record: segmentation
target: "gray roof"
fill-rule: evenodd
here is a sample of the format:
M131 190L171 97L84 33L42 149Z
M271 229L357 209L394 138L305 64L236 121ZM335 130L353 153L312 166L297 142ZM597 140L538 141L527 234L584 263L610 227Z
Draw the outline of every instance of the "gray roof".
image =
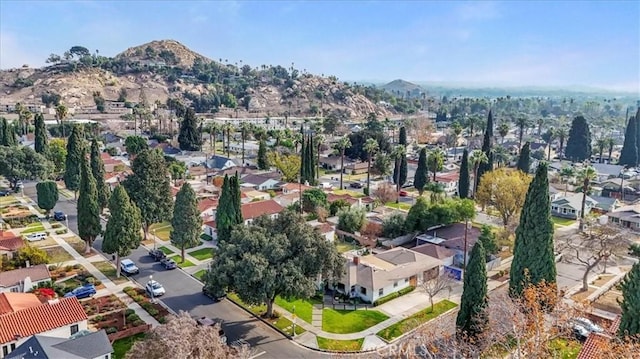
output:
M227 157L215 155L216 156L212 156L207 162L206 165L208 168L221 169L225 169L229 167L225 167L228 161L231 161L235 166L239 166L238 165L233 159Z
M31 267L17 269L0 273L0 287L12 287L17 285L27 277L29 277L32 282L35 282L47 279L50 279L50 274L48 270L47 265L41 264L42 265L29 266Z
M609 212L616 203L617 199L612 197L592 196L590 197L597 202L596 207Z
M278 180L273 178L261 175L255 174L250 174L241 178L241 182L246 184L250 184L258 186L268 181L273 181L278 182Z
M624 167L619 165L605 164L595 163L591 165L597 172L598 174L602 175L615 176L615 177L619 176L622 171Z
M33 336L5 357L7 359L56 359L60 358L71 359L91 359L101 357L113 352L112 346L104 330L83 335L79 335L71 339L53 337L38 335Z
M567 196L560 197L551 203L559 206L563 205L567 205L572 208L577 210L581 209L582 201L582 197L583 197L582 193L574 193ZM589 196L586 197L586 203L591 202L591 206L595 206L598 202Z

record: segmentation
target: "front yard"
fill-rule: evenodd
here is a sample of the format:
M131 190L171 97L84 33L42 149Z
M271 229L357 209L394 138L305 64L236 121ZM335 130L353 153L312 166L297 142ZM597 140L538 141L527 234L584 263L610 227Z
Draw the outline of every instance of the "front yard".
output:
M325 308L322 317L322 329L327 332L341 334L354 333L362 331L390 318L379 311L371 310L362 310L348 311Z
M103 274L116 284L126 283L128 280L122 273L120 278L116 278L116 267L109 262L105 261L92 262L92 264Z
M182 257L178 254L168 257L172 259L173 259L180 268L185 268L194 266L195 264L185 258L184 262L182 261Z
M457 304L447 300L444 300L434 304L433 311L430 307L415 314L393 325L378 332L377 335L386 340L390 341L429 321L450 310L456 307Z
M559 226L562 227L570 225L576 222L575 220L571 219L552 216L551 218L555 226Z
M407 211L411 208L411 204L409 203L400 202L398 203L393 202L389 202L385 204L385 206L394 209L398 209L403 211Z
M266 305L261 305L255 306L249 305L245 303L234 293L228 293L227 298L239 305L248 310L252 313L257 316L262 317L266 311ZM293 323L288 319L283 316L280 316L276 318L263 318L268 322L288 335L293 335ZM303 328L299 326L295 326L295 332L297 336L305 332Z
M170 223L168 222L164 222L160 223L154 224L149 227L149 234L154 235L160 239L164 241L167 241L171 238L169 238L172 227Z
M319 304L322 302L317 299L311 298L307 300L302 299L290 300L285 299L278 296L275 301L275 305L276 304L291 313L295 313L298 317L308 323L312 323L312 310L313 304ZM294 312L293 307L296 307Z
M189 252L186 253L198 260L202 261L213 258L214 251L213 248L209 247L205 248L203 248Z

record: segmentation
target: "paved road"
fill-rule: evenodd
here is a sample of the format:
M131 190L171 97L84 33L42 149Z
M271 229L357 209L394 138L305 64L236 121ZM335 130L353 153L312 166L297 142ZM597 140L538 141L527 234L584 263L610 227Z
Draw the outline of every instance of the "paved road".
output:
M285 338L279 333L227 300L215 304L201 293L202 284L192 277L179 269L168 271L163 269L160 264L155 262L149 257L143 246L133 251L128 258L132 259L140 269L140 273L132 278L144 285L148 281L149 275L164 285L167 293L161 300L174 311L186 311L195 316L205 316L224 320L223 327L230 343L241 338L250 343L256 355L261 358L311 358L328 357L320 353L302 347ZM76 202L61 196L55 210L62 211L68 216L68 227L77 234L77 217ZM25 183L25 194L36 201L35 183ZM95 249L100 250L102 241L100 237L94 244Z

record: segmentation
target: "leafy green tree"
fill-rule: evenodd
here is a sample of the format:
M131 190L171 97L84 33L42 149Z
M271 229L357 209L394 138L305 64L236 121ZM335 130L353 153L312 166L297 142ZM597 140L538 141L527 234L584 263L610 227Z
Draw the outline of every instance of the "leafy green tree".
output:
M24 146L16 146L10 147L0 146L0 175L4 176L9 182L11 187L14 189L18 181L26 179L47 179L52 171L52 164L43 156L35 152L32 148Z
M90 160L92 172L94 178L96 182L97 191L98 195L98 203L101 211L107 207L110 195L110 190L105 180L105 172L104 163L102 159L101 154L98 143L96 138L94 138L91 143L90 156Z
M437 148L430 152L427 161L428 166L432 173L433 177L433 182L436 182L436 178L437 172L443 170L444 160L445 154L443 150L439 148Z
M232 232L230 241L222 241L210 267L204 277L205 289L217 292L226 289L233 291L247 304L256 305L266 304L267 309L265 315L270 318L273 314L273 304L277 296L288 298L307 298L314 294L317 288L317 279L320 275L326 282L332 282L342 275L344 268L344 261L337 251L335 246L305 222L302 216L294 212L286 210L274 219L264 216L258 218L249 226L236 226Z
M302 193L302 204L304 212L315 212L316 209L320 207L327 207L328 203L327 202L327 196L325 192L318 188L314 188L306 190Z
M638 163L638 152L636 140L637 140L636 131L636 125L637 119L633 116L631 116L628 122L625 134L624 142L619 159L618 164L624 166L635 167Z
M130 156L134 156L147 149L148 149L148 144L146 139L142 137L138 136L128 136L125 140L125 147L127 151Z
M69 138L67 144L67 155L65 161L65 167L64 180L66 188L74 192L74 196L77 195L80 185L81 169L81 165L85 160L85 146L83 138L83 131L81 126L75 125Z
M382 229L382 235L386 238L395 238L407 234L405 223L406 219L404 215L400 213L395 212L383 220Z
M460 309L457 316L456 322L456 326L459 332L467 337L475 338L487 328L488 324L488 297L486 265L486 254L483 245L481 241L477 241L472 250L468 264L466 267L464 278L463 293L461 299Z
M260 140L259 145L257 163L259 169L262 170L268 170L270 166L269 165L269 160L268 162L266 143L264 140Z
M185 182L177 193L175 205L173 210L172 227L170 234L170 239L172 244L181 250L181 254L182 262L184 262L185 248L190 248L200 243L200 235L202 231L202 220L198 206L197 195L188 182Z
M517 164L517 169L523 172L524 173L529 173L530 169L531 158L530 147L530 143L527 141L523 146L520 152Z
M141 214L139 209L131 200L123 186L117 184L109 200L108 206L110 215L103 238L102 247L103 252L116 255L116 277L120 277L121 272L120 267L120 259L130 254L132 250L138 248L142 239L140 231L142 224Z
M372 158L373 154L379 150L379 145L377 141L372 138L368 138L365 143L364 148L368 155L367 160L367 185L365 195L371 195L370 186L370 182L371 168Z
M390 174L391 162L391 157L386 153L381 152L376 155L371 171L376 174L383 177Z
M180 124L180 128L178 137L178 141L180 149L186 151L200 151L202 144L201 133L199 129L198 121L196 117L195 112L193 108L187 108L185 115Z
M481 228L481 232L478 240L483 243L483 248L485 248L487 254L497 254L499 251L499 247L496 240L496 237L490 226L484 224Z
M1 125L2 133L1 137L2 141L0 145L5 146L13 146L17 145L18 142L16 138L15 131L14 131L12 126L8 124L8 122L6 118L2 118L2 123Z
M620 304L622 311L621 321L618 331L618 335L622 337L629 336L629 337L640 336L640 263L635 263L631 269L626 275L621 284L622 298Z
M493 158L492 154L493 142L493 119L492 110L490 110L488 116L485 130L484 135L482 147L482 152L486 155L487 161L485 162L480 162L478 168L476 172L475 183L475 187L476 189L483 175L487 172L493 170Z
M334 201L329 205L329 212L331 216L335 216L339 212L344 209L347 209L351 207L350 203L343 199L339 199Z
M469 198L470 179L469 174L469 164L468 151L465 147L463 154L460 169L459 175L458 190L458 194L461 199Z
M14 268L22 268L26 267L27 260L30 265L46 264L49 263L50 259L46 251L37 247L35 247L28 245L26 245L18 250L11 262Z
M148 229L151 224L167 221L171 219L173 204L168 174L164 157L161 151L155 149L153 150L146 150L138 154L132 163L132 169L133 173L126 178L124 182L124 186L130 197L141 211L144 233L145 231L145 239L148 235Z
M98 194L95 179L92 174L89 164L86 158L81 158L80 163L81 174L77 210L77 216L79 236L86 242L86 246L85 253L90 253L92 244L96 237L102 233L102 229L100 219L100 209L98 201Z
M430 209L427 200L423 197L418 197L415 204L410 208L406 218L405 224L405 228L409 231L422 232L429 228L431 223L427 223L424 219L428 217Z
M581 162L589 159L592 153L591 136L589 126L586 120L583 116L576 116L573 121L569 132L569 136L566 147L565 152L566 157L570 159L573 162Z
M67 152L66 146L64 140L59 138L53 138L49 144L49 148L48 150L47 157L53 164L53 171L57 174L63 174L65 170L65 164L66 160Z
M512 297L520 297L524 289L530 285L536 285L543 282L549 285L556 283L556 267L553 238L554 228L550 213L550 207L549 184L546 163L539 163L534 180L530 184L520 218L520 222L515 233L514 257L512 262L510 274L509 290Z
M347 208L349 209L344 209L338 212L338 223L337 228L340 230L351 233L359 232L362 228L364 224L365 218L365 211L361 209L357 208Z
M225 176L221 190L221 194L216 212L216 224L217 236L219 241L230 241L232 228L237 225L243 223L240 205L240 194L237 176L228 177L226 174Z
M173 161L169 164L167 169L171 176L174 182L174 186L177 186L177 182L179 178L180 179L184 178L187 169L185 163L181 161Z
M35 115L34 121L35 129L35 140L34 147L36 152L47 156L48 150L48 138L43 115L39 113Z
M36 185L37 195L37 200L38 206L42 209L46 211L46 215L49 216L50 211L54 208L59 198L58 189L56 183L52 181L43 181L45 182L40 182Z
M336 148L339 150L341 157L340 183L339 188L344 190L343 184L344 164L345 150L350 147L351 147L351 142L349 138L350 137L345 136L341 138L340 139L336 145Z
M427 161L427 151L426 147L423 147L420 152L419 157L418 163L414 178L414 186L418 191L421 197L424 191L425 186L428 182Z

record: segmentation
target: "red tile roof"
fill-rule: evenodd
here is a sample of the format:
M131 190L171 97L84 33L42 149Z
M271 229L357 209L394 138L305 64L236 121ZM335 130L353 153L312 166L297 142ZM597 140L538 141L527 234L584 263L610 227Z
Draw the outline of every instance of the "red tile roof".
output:
M36 334L44 332L75 323L87 320L87 316L77 298L63 298L42 304L13 312L0 315L0 344L11 342L15 340L17 336L24 338ZM4 296L7 293L1 293L0 297Z
M264 214L269 215L280 213L284 208L274 200L266 200L264 201L252 202L242 205L241 208L242 215L244 220L253 219L258 217Z
M327 200L330 204L338 200L344 200L351 205L355 205L358 201L359 200L347 194L344 194L340 195L332 193L327 193Z
M204 212L209 209L213 208L217 208L218 204L218 200L217 199L205 198L207 199L200 200L198 203L198 209L201 213Z
M18 238L21 237L17 235L10 231L7 231L0 229L0 240L10 239L18 237Z
M282 189L286 189L288 191L297 191L301 190L304 191L315 187L310 186L307 186L303 184L293 183L286 183L279 187Z
M602 351L610 339L604 335L591 332L586 341L582 347L578 356L577 359L598 359L603 358Z
M40 305L41 303L37 296L35 294L27 293L11 292L7 292L0 295L0 315L11 313L24 309Z
M445 173L437 173L436 176L436 181L439 182L457 182L459 179L459 173L455 172L447 172Z
M203 223L203 225L205 225L212 228L216 228L216 224L215 219L211 220L210 220Z
M4 238L0 237L0 251L15 251L21 248L25 245L24 241L21 237L17 236L11 237L8 236Z

